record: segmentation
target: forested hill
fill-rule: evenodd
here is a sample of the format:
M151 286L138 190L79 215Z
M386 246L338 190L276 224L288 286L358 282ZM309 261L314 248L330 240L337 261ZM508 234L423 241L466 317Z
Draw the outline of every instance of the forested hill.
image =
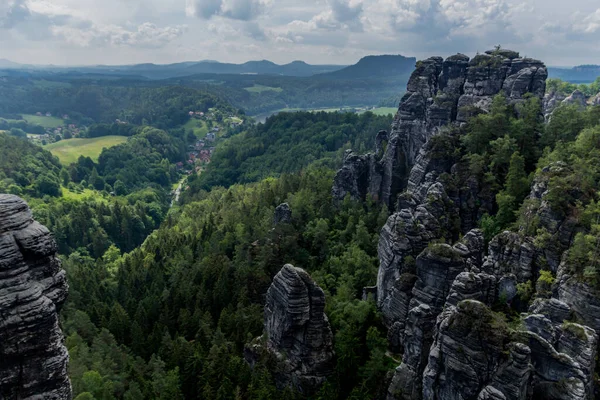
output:
M171 128L184 123L189 120L189 110L205 112L214 107L227 111L234 111L232 107L220 97L211 94L205 91L179 86L150 87L130 82L116 82L81 80L55 81L38 80L26 78L7 78L0 81L0 89L2 93L0 100L0 116L22 114L50 113L54 115L68 114L70 118L87 123L112 123L117 119L135 125L149 124L164 129Z
M373 147L375 137L380 130L388 129L391 122L390 116L377 116L369 112L358 115L353 113L300 112L296 113L281 113L271 117L263 124L259 124L245 132L232 138L222 146L218 147L207 168L200 176L188 179L190 188L183 196L187 199L193 197L201 190L207 190L216 186L228 187L236 183L247 183L286 173L295 173L313 164L334 168L341 162L344 150L350 148L367 150Z
M412 57L406 57L399 55L381 55L377 56L368 56L361 59L358 63L336 71L320 75L321 78L336 79L354 79L377 78L384 76L398 79L409 76L416 62L416 58Z

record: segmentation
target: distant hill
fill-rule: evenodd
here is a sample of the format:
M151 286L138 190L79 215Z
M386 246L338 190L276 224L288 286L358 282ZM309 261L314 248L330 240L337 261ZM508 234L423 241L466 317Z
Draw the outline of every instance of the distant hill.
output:
M319 73L335 71L344 68L344 66L334 65L311 65L301 61L295 61L291 63L283 65L279 65L267 60L251 61L241 64L236 64L213 62L201 62L187 67L186 71L189 75L194 74L210 73L219 74L252 74L263 75L302 76L311 76Z
M197 62L186 62L162 65L149 63L130 65L71 66L66 67L56 66L27 66L14 63L8 60L0 60L0 69L25 69L31 71L75 74L98 74L143 77L149 79L164 79L182 77L201 74L238 75L242 74L257 75L274 75L296 77L305 77L334 71L344 68L344 65L311 65L301 61L295 61L284 65L280 65L267 60L245 62L241 64L225 63L209 60L205 60Z
M16 63L6 59L0 59L0 68L6 68L11 69L16 68L20 68L22 65L18 63Z
M600 65L582 65L571 68L566 68L550 67L548 70L550 78L557 78L573 83L589 83L595 81L600 75Z
M406 57L399 55L378 55L376 56L367 56L361 59L358 63L336 71L321 75L324 77L336 79L381 79L385 77L393 77L408 76L414 69L417 60L413 57Z

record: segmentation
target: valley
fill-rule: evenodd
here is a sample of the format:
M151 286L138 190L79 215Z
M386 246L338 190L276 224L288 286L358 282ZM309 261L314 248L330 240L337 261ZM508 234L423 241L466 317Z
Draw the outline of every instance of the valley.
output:
M0 398L39 396L80 400L149 399L383 399L387 400L520 399L592 399L597 396L600 269L596 259L600 233L600 79L570 82L555 78L545 63L499 47L482 54L417 59L399 56L366 57L351 66L270 63L266 61L234 64L210 62L62 68L10 67L0 81L0 265L11 273L0 276L0 298L12 298L22 291L30 295L0 303L0 311L16 316L1 334L2 352ZM53 359L51 378L21 359ZM24 353L19 343L31 343Z

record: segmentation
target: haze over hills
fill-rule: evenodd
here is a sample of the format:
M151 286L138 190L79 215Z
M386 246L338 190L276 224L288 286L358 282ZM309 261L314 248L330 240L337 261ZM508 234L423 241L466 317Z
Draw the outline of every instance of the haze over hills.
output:
M367 56L360 59L358 63L326 74L326 77L338 79L360 79L387 76L409 75L417 60L415 57L405 57L401 55L377 55L375 56Z
M600 65L582 65L569 68L550 67L548 70L550 78L557 78L573 83L588 83L593 82L596 78L600 76Z
M38 72L40 71L60 73L76 73L123 75L127 76L132 75L153 79L165 79L175 77L180 77L198 74L247 74L293 76L308 76L335 71L347 67L344 65L312 65L299 60L286 64L280 65L267 60L249 61L241 64L223 63L212 60L204 60L196 62L185 62L161 65L149 63L130 65L106 65L84 66L25 65L6 60L0 60L0 69L24 69Z

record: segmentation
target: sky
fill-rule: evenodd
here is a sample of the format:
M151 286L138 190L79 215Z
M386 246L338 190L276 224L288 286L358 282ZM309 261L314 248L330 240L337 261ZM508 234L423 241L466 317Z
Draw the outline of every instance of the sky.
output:
M351 64L367 54L399 54L424 58L434 55L447 56L459 52L471 55L487 50L497 45L519 51L524 55L543 60L547 65L570 66L588 63L600 64L600 3L595 0L282 0L0 0L0 57L21 63L67 65L157 63L161 64L208 59L229 62L267 59L279 63L301 60L315 64Z

